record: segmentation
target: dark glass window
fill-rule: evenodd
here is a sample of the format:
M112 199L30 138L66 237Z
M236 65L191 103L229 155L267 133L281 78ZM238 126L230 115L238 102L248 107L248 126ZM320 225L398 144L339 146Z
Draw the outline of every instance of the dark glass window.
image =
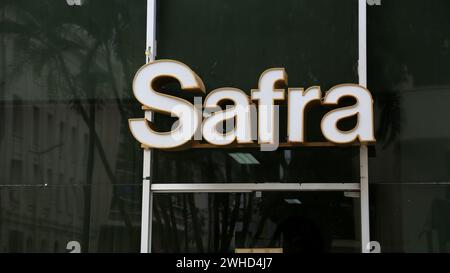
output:
M146 1L104 0L81 1L81 6L69 5L67 1L46 1L18 0L14 1L3 1L0 5L0 155L0 235L0 252L70 252L66 247L69 242L75 241L80 244L82 252L139 252L141 200L142 151L128 130L128 118L141 116L140 105L132 96L131 83L134 72L145 62L146 12Z
M201 77L206 87L207 93L217 88L228 86L238 88L249 94L251 89L256 89L261 72L274 67L284 67L288 73L289 87L308 87L319 84L324 92L336 84L347 83L358 83L357 67L358 55L358 2L353 0L339 1L290 1L227 1L211 0L191 1L158 1L157 24L157 39L158 45L157 58L178 60L188 65ZM194 149L177 152L154 151L153 181L159 183L223 183L238 182L242 183L283 182L298 183L359 182L359 149L355 147L315 147L281 148L272 152L262 152L258 149ZM320 107L312 107L306 118L306 136L309 141L325 141L320 132L320 122L325 110ZM285 103L280 105L280 142L286 142L287 119ZM170 129L173 119L156 113L156 126L161 130ZM162 91L180 96L179 87L167 84Z
M345 197L343 193L323 192L264 192L259 195L252 193L201 193L155 194L154 204L153 251L158 253L163 252L191 252L195 253L208 252L222 253L235 252L241 249L260 248L282 249L282 253L349 252L360 252L359 213L359 199Z
M450 36L449 32L450 20L448 13L450 9L450 2L443 0L434 1L414 0L412 1L383 1L381 6L368 7L367 20L368 54L368 86L374 95L376 116L377 144L373 149L369 161L369 168L371 207L371 239L380 241L383 252L450 252L450 242L448 234L450 230L450 192L448 187L450 179L450 127L448 121L450 110L448 106L450 99Z

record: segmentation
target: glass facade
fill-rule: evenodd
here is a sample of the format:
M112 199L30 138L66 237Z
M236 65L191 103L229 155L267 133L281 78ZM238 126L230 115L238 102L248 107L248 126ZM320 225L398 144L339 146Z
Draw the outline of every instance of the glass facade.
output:
M384 1L380 8L368 8L367 19L368 57L368 87L374 95L377 127L377 143L369 160L369 166L372 226L371 239L378 240L385 252L450 252L450 238L447 234L450 230L450 202L449 198L450 164L449 150L450 130L448 123L450 112L448 105L450 77L449 19L450 2L441 0L432 2L422 1Z
M145 62L149 19L146 0L110 0L60 1L2 0L0 4L0 166L0 252L140 252L141 238L143 151L128 129L128 119L144 116L141 105L133 96L131 85L134 74ZM368 89L373 93L377 144L369 146L370 240L380 242L381 252L450 252L450 128L447 124L450 80L450 3L445 0L398 0L367 6L367 67ZM359 82L359 0L285 0L281 1L167 0L155 2L156 59L173 59L188 64L202 79L208 92L223 86L239 88L248 94L257 87L259 76L267 68L284 67L289 75L289 87L310 87L319 84L323 92L338 84ZM153 192L151 215L152 252L234 252L238 249L269 248L290 252L361 252L361 200L356 192L333 191L241 191L237 189L226 192ZM257 183L300 184L360 183L360 146L331 147L283 147L273 151L262 151L258 148L218 149L193 149L174 152L152 150L150 183L169 185ZM324 142L319 123L325 113L333 108L312 106L305 117L307 141ZM155 125L160 131L169 130L175 119L155 113ZM280 142L286 142L286 104L280 104ZM165 93L180 96L180 85L170 82L162 86ZM341 130L355 127L356 118L348 118L338 124ZM339 107L355 103L350 99L339 102Z
M145 60L142 53L145 47L146 19L146 0L131 1L88 1L83 6L70 5L65 1L0 1L0 125L0 237L0 252L65 252L72 251L93 252L138 252L140 243L142 154L139 146L128 132L128 119L138 114L139 106L132 97L131 82L134 73Z

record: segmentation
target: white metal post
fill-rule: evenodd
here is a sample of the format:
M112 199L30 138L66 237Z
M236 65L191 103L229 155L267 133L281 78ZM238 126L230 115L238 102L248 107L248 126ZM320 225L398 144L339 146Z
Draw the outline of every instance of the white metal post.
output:
M151 253L152 237L152 207L151 176L151 165L152 153L151 149L144 149L143 154L143 176L142 199L141 237L141 253ZM156 55L155 45L156 46L155 28L156 18L156 0L147 0L146 46L145 54L146 56L146 63L154 60ZM150 121L154 118L150 111L145 111L145 118Z
M151 185L151 190L154 192L198 192L246 192L269 191L343 191L353 191L357 192L360 191L360 187L359 183L284 183L276 182L272 183L206 183L184 184L168 183L160 184L156 183Z
M361 242L362 252L366 253L370 252L368 248L370 240L369 203L369 194L368 171L368 150L367 145L361 144L360 149L360 197L361 229ZM359 0L358 7L358 18L359 55L358 66L359 84L367 88L367 51L366 28L366 0Z

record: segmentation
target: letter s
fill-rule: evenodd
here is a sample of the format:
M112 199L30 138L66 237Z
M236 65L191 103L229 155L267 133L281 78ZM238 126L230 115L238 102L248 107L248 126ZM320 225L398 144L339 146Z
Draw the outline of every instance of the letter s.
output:
M155 80L165 78L173 78L177 79L181 86L181 90L192 91L198 91L205 92L205 88L202 81L189 67L182 63L171 60L158 60L143 66L136 74L133 83L133 91L136 98L151 111L155 111L169 114L178 117L177 127L168 132L157 132L150 127L151 121L145 118L129 119L129 127L134 137L141 143L151 148L172 149L181 146L191 140L200 125L201 116L190 102L170 95L159 93L155 90Z

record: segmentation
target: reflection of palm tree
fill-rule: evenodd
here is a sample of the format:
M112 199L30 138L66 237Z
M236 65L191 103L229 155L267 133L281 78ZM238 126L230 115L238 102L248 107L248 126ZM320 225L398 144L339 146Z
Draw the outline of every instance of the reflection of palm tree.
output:
M385 144L382 147L387 147L395 141L401 133L403 120L402 119L401 97L400 90L401 84L405 79L406 76L403 71L395 69L399 74L393 72L389 77L383 77L379 78L380 75L374 75L372 80L374 83L371 87L375 92L373 95L377 106L379 110L379 121L377 122L379 125L376 132L376 136L377 142Z
M401 131L401 112L400 99L399 95L393 92L385 92L376 96L377 103L380 108L380 115L379 126L376 131L377 141L383 143L385 143L383 147L386 147L393 142L397 138Z
M95 127L95 111L99 104L101 95L95 96L101 84L107 83L111 85L123 122L127 119L126 110L121 99L115 78L110 58L113 53L117 56L122 65L122 70L126 73L130 71L129 66L130 60L125 53L126 49L124 44L126 29L129 25L129 17L126 6L131 3L121 0L114 1L93 1L84 6L73 11L73 16L67 15L66 8L64 2L48 1L5 1L0 8L12 10L16 13L18 21L3 20L0 25L0 32L15 34L15 44L17 49L24 53L24 58L18 63L16 73L26 64L30 64L36 72L47 74L47 81L49 92L60 91L59 96L64 99L70 98L71 103L89 129L88 157L86 173L85 210L85 244L84 249L88 249L89 235L91 188L94 165L94 149L96 149L109 179L112 185L117 184L117 179L109 162L100 138ZM117 205L127 228L132 243L137 236L131 223L130 216L126 213L124 204L117 191L113 186L113 204ZM78 73L72 72L68 64L75 59L82 60ZM100 68L97 64L103 53L107 71ZM124 78L129 90L130 86L129 73ZM88 109L83 106L83 99L87 99ZM66 95L61 91L67 91ZM120 155L127 152L119 152Z

